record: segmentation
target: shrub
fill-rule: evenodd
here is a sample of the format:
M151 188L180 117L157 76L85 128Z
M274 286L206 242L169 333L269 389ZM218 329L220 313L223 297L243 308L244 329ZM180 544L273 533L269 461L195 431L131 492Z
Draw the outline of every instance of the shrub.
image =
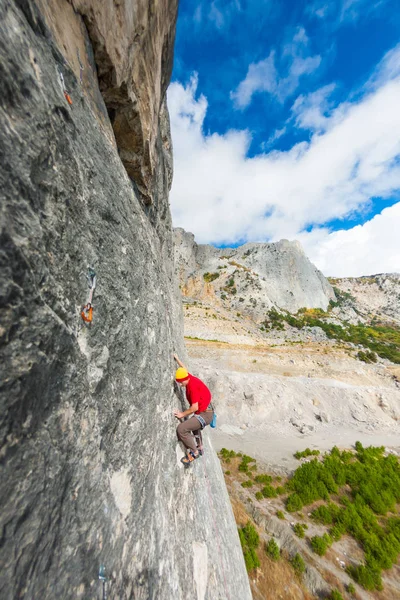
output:
M258 490L255 494L256 499L258 500L262 500L263 498L263 494L259 491Z
M332 539L329 535L325 533L322 537L318 536L311 537L311 545L314 552L321 556L325 554L327 550L332 544Z
M279 510L276 513L276 515L279 519L284 520L285 520L285 517L283 512Z
M263 483L267 484L272 482L272 477L268 475L264 474L260 474L256 476L255 476L254 480L258 483Z
M274 487L268 484L269 485L264 486L261 491L262 495L266 498L270 498L278 496Z
M239 465L238 470L242 472L247 472L249 469L249 463L254 462L256 462L257 461L253 458L249 456L243 454L241 463Z
M253 486L253 481L251 480L247 480L243 482L242 481L241 486L244 488L248 488Z
M298 574L299 575L305 572L306 567L305 563L303 559L299 553L296 553L291 559L290 561L297 575Z
M329 600L344 600L342 594L337 590L332 590L330 596L329 595Z
M377 356L375 352L369 351L362 351L360 350L357 354L357 358L362 361L368 363L376 363L377 361Z
M225 471L226 476L227 475L231 475L231 471L230 470L226 470L228 471Z
M203 279L207 282L211 282L218 278L219 277L219 273L217 272L211 273L207 272L203 274Z
M219 453L220 457L222 457L223 460L225 460L229 458L233 458L237 456L237 455L235 451L226 449L227 448L222 448Z
M305 536L305 531L308 527L306 524L296 523L293 528L295 534L300 538L304 538Z
M337 515L340 510L340 508L330 502L328 505L322 505L316 509L312 512L312 516L316 521L326 525L329 525L333 523Z
M288 497L288 498L286 502L286 509L290 512L295 512L301 510L303 506L300 496L297 496L299 495L295 493Z
M297 451L294 455L295 458L299 460L304 457L313 456L317 456L321 453L320 452L319 450L310 450L310 448L307 448L303 451Z
M243 551L246 568L249 571L260 566L260 562L255 550L259 545L260 540L257 532L253 524L249 520L245 527L239 529L239 536Z
M383 588L380 572L380 570L375 568L364 565L359 565L355 567L350 566L346 571L352 576L354 580L367 590L382 590Z
M282 486L277 486L275 489L275 490L277 494L277 495L281 495L286 493L286 491L284 487Z
M354 595L356 592L355 586L351 583L347 585L347 590L349 594Z
M279 560L280 556L280 551L279 547L274 539L275 538L271 538L268 543L265 547L265 550L267 554L271 559L275 561Z

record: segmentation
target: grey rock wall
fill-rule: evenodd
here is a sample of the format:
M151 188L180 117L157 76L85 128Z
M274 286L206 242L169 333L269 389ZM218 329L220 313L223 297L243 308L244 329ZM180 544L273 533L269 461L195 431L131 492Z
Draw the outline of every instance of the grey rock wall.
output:
M324 276L307 258L299 242L295 241L282 240L276 243L248 243L240 247L219 249L209 245L196 244L193 234L186 232L180 228L174 229L175 267L184 295L206 299L212 296L225 302L227 307L240 310L241 314L249 314L256 320L261 320L272 306L294 313L302 307L327 309L330 299L335 299L333 288ZM217 278L206 285L203 277L205 273L218 274Z
M181 313L173 270L171 224L168 202L172 163L168 118L163 95L169 76L168 66L159 72L156 92L146 91L156 112L147 115L144 101L138 113L154 125L148 127L152 161L151 186L146 178L146 161L138 151L141 174L131 179L121 161L106 107L96 77L102 68L99 38L89 36L108 22L108 44L114 22L106 20L97 3L74 3L77 13L67 1L39 2L3 0L0 4L0 186L1 190L0 235L0 408L0 524L1 599L102 598L99 565L105 566L109 599L246 600L251 597L239 542L219 463L207 440L207 455L186 473L179 462L182 453L176 442L173 410L182 402L173 386L172 350L184 355ZM161 64L170 65L176 3L172 1L154 3L152 17L165 19L158 30L144 24L144 34L164 54L154 53ZM97 271L93 324L85 327L79 313L89 294L85 275L89 264ZM102 2L104 10L112 4L119 14L144 14L147 2ZM122 49L135 28L116 30ZM68 104L61 85L60 70L73 103ZM137 86L148 85L138 77Z

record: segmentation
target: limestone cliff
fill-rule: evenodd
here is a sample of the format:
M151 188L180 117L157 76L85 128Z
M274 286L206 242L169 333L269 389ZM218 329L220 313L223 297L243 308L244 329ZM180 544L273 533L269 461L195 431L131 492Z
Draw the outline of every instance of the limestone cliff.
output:
M105 567L107 595L112 599L213 600L225 598L247 600L251 597L239 542L219 463L206 439L206 456L187 473L181 468L172 411L181 401L173 386L172 350L183 354L181 310L173 272L173 255L168 193L172 175L171 145L165 95L171 69L177 1L79 0L3 0L0 5L0 74L1 237L0 252L1 449L0 520L1 597L29 599L102 598L101 565ZM79 313L88 296L88 264L96 270L93 324L85 326Z
M248 243L240 247L219 249L208 245L198 245L194 240L194 235L176 227L174 235L176 271L180 279L183 295L206 299L207 295L213 297L214 302L222 302L234 310L238 309L243 314L247 314L256 320L262 320L267 310L273 306L293 312L303 307L326 309L330 299L335 299L333 288L324 276L308 259L299 243L282 240L276 243Z

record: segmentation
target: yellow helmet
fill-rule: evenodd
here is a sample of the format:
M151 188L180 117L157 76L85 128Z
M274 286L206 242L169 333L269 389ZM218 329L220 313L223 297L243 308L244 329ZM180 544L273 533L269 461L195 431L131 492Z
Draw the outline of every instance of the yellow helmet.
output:
M185 369L181 367L177 369L175 376L176 381L179 382L185 381L189 376L189 374L186 369Z

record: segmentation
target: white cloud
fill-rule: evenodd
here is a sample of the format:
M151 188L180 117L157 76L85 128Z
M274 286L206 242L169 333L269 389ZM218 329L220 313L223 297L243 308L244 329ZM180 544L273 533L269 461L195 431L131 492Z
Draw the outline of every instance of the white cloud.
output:
M245 109L250 103L254 94L262 92L267 92L276 98L279 102L283 102L294 93L302 76L312 74L321 64L321 56L308 56L309 39L303 27L298 27L290 43L285 44L279 57L277 57L275 51L271 51L268 57L258 62L249 65L245 79L241 81L236 89L230 93L237 109Z
M295 119L296 125L304 129L309 129L317 131L326 129L330 121L327 115L331 112L333 103L329 101L329 97L336 88L336 84L333 83L325 86L312 93L298 96L291 109Z
M334 232L329 232L325 229L319 229L309 233L304 233L297 237L302 243L306 253L317 267L327 276L346 277L375 274L385 272L400 272L400 244L399 237L400 215L400 202L383 210L383 212L364 224L357 226L349 230L342 230Z
M270 55L265 59L256 63L250 63L246 77L239 85L235 91L231 92L231 97L238 108L244 108L250 104L253 95L257 92L268 92L276 96L278 89L278 75L275 66L275 52L271 51Z
M388 2L388 0L316 0L312 3L308 3L306 7L306 14L317 17L321 20L327 18L327 24L329 28L336 29L344 24L353 23L357 21L361 18L367 18L376 11L381 10Z
M275 130L271 135L267 141L268 142L263 142L261 145L261 149L264 153L265 152L271 148L276 140L280 139L285 134L287 130L286 126L283 127Z
M317 226L365 209L374 197L398 197L400 189L400 75L384 80L377 75L375 81L381 82L372 89L369 85L361 100L351 103L347 102L325 114L321 113L325 120L309 142L302 142L285 152L273 151L248 158L247 153L251 138L249 131L228 131L225 135L204 133L203 124L207 109L207 100L203 95L196 99L196 77L185 87L176 82L170 86L168 95L174 148L175 172L171 195L171 202L174 225L193 232L199 242L233 243L239 240L259 241L296 238L310 224ZM309 111L311 105L304 101L303 124L309 119L308 126L317 126L320 113L313 117ZM392 223L400 230L400 218L394 211ZM321 92L319 106L325 101L329 94ZM329 234L317 229L322 237ZM338 236L329 239L343 239Z

